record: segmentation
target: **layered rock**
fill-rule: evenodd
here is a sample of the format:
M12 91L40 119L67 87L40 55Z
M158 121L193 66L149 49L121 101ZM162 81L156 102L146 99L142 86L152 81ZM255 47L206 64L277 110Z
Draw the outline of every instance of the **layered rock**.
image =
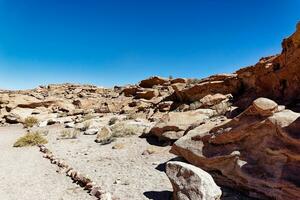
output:
M239 91L241 87L240 82L238 79L236 74L231 74L233 75L225 75L213 76L207 79L205 79L199 83L190 86L181 90L175 89L176 91L167 99L172 99L175 101L191 103L199 100L208 95L212 94L216 94L218 93L226 95L227 94L237 94Z
M300 124L300 114L295 112L278 107L276 103L267 99L257 99L249 108L226 124L207 131L189 133L175 142L172 148L172 152L183 157L191 163L212 173L219 184L247 191L253 191L249 195L260 198L287 199L296 199L300 198L299 179L297 175L300 171L300 163L298 158L300 151L300 140L298 135Z
M141 81L139 85L140 87L147 88L151 88L156 85L162 85L168 82L169 81L165 79L160 77L154 76L155 77L151 77L147 79Z
M281 103L286 104L291 104L296 102L300 100L300 86L299 88L300 82L300 56L299 58L300 52L300 23L298 23L296 32L288 38L283 40L282 45L282 51L280 55L263 58L255 65L247 68L242 69L237 71L238 77L241 81L243 86L243 98L238 102L240 106L246 103L249 105L249 102L258 97L262 96L273 99Z
M297 104L300 100L300 91L299 87L300 83L300 48L299 43L300 39L300 26L298 23L296 32L288 38L283 40L282 45L282 52L278 55L262 58L256 65L240 69L233 74L222 74L211 76L207 78L190 82L186 85L173 85L174 93L166 98L166 100L171 100L180 103L190 104L199 100L208 95L211 95L219 93L224 95L231 94L233 95L235 102L235 106L245 109L250 105L253 100L259 97L264 97L273 99L282 104L290 106L298 106Z
M162 117L158 123L150 130L150 134L154 135L164 140L176 140L182 137L187 129L192 125L194 124L198 124L204 122L205 119L208 119L208 116L200 110L195 110L197 111L177 112L170 112L162 116Z

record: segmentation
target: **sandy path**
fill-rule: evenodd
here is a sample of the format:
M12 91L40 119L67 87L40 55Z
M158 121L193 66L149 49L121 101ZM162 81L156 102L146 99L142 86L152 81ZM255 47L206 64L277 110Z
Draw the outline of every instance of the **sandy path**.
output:
M7 200L84 200L94 199L63 174L56 173L57 168L54 165L50 164L48 160L42 158L42 154L38 151L37 147L17 148L12 148L13 142L25 132L21 127L13 126L8 127L0 127L0 181L0 199Z
M172 188L171 184L164 171L164 163L175 157L174 155L169 153L170 146L164 147L159 147L149 144L145 138L140 138L136 135L128 137L120 138L110 144L105 145L101 145L94 142L96 135L81 135L76 139L56 140L60 131L59 127L46 127L49 132L47 137L49 142L46 146L58 157L64 160L73 167L80 172L88 175L106 191L111 193L117 200L166 200L170 199ZM142 155L143 151L151 147L156 148L157 152L150 155ZM120 149L113 149L112 147L117 144L121 144L125 146Z

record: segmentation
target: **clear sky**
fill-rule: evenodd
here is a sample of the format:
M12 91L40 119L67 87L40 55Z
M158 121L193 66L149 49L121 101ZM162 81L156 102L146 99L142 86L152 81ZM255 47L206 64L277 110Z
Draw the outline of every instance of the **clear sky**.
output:
M89 83L101 86L109 86L133 83L152 75L201 78L212 74L232 72L243 66L255 64L260 57L271 55L281 52L281 40L294 32L296 24L300 19L300 0L294 0L0 0L0 88L13 89L32 88L42 84L67 82L80 83Z

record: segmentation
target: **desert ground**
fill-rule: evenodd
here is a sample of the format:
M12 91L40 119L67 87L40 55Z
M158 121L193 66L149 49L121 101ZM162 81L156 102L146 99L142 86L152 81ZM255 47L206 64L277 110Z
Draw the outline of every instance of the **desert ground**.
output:
M54 165L50 165L48 160L45 160L41 155L37 147L16 148L12 148L13 143L15 142L17 138L24 134L24 130L22 126L11 126L7 127L1 127L0 130L1 142L0 147L2 154L0 160L0 167L1 165L0 176L1 180L0 187L0 199L22 199L26 200L39 199L61 199L95 199L90 196L75 184L73 184L71 179L67 179L55 171L59 170Z
M115 194L115 199L168 199L171 195L172 187L167 177L164 172L164 163L176 157L169 153L170 146L162 147L153 146L144 139L140 138L136 135L131 137L119 138L114 142L110 144L102 146L94 142L94 137L89 135L81 135L74 139L57 140L63 127L55 125L46 128L49 132L46 136L49 142L48 146L52 149L53 153L71 165L82 173L91 175L91 178L105 188L105 190L110 191ZM0 195L1 199L33 199L58 199L62 200L75 199L97 199L91 196L79 186L63 174L59 172L59 167L53 165L47 160L43 158L37 147L12 148L13 143L24 134L24 130L22 126L10 126L0 128L1 140L1 152L3 152L1 159L1 176L2 181ZM144 150L153 148L156 152L150 155L142 155ZM5 167L7 163L11 163L11 167ZM15 188L15 192L11 192L12 188Z

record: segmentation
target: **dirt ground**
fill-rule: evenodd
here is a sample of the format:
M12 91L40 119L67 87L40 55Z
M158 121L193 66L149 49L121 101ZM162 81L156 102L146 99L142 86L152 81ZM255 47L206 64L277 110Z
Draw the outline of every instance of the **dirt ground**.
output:
M170 198L172 189L171 185L164 171L165 163L176 156L169 153L170 146L162 147L150 144L156 141L147 140L136 135L120 138L110 144L102 145L95 143L95 135L83 135L82 133L75 139L67 139L57 140L63 127L57 126L49 126L42 129L50 131L46 136L49 142L46 146L58 157L64 160L72 167L80 172L88 175L105 190L110 193L117 199L143 200L145 199L162 200ZM43 158L37 147L16 148L12 147L17 138L24 134L25 130L18 126L0 127L0 151L2 154L0 158L0 199L15 200L15 199L32 200L59 200L94 199L64 174L59 172L58 168L50 163L49 160ZM143 155L143 152L149 148L154 154Z

